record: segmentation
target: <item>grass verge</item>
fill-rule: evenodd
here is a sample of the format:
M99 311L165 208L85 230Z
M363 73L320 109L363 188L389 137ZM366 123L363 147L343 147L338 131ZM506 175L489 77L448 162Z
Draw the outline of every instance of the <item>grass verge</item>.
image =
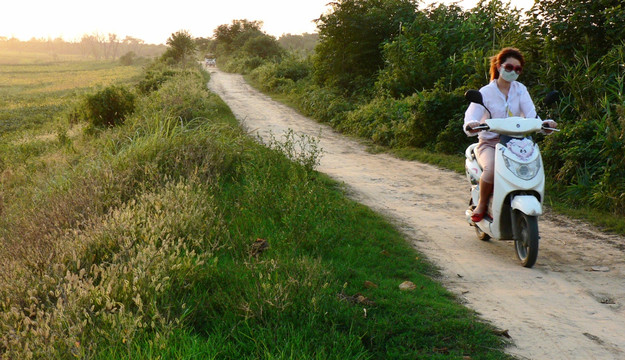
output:
M10 193L6 193L7 206L0 222L0 324L2 357L26 359L73 358L106 359L224 359L233 358L294 359L507 359L504 340L435 281L438 272L384 219L365 207L346 198L340 186L313 169L318 153L297 154L298 144L311 140L290 135L286 142L272 142L269 147L261 146L241 130L223 102L207 91L202 76L180 76L171 79L141 101L136 113L117 128L82 134L83 140L72 150L89 156L70 156L51 172L44 166L32 167L39 181L16 183ZM56 148L42 147L31 159L67 156ZM9 162L3 179L11 181L17 162ZM403 292L398 286L408 280L415 286ZM193 103L193 119L181 118Z

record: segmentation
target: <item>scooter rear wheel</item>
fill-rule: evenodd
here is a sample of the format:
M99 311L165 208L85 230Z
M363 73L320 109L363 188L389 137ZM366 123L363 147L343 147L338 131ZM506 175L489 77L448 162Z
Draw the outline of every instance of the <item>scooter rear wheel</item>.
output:
M537 259L539 243L538 222L536 216L529 216L523 213L519 212L517 218L517 224L518 234L515 234L515 247L517 255L521 262L522 266L530 268L534 265Z

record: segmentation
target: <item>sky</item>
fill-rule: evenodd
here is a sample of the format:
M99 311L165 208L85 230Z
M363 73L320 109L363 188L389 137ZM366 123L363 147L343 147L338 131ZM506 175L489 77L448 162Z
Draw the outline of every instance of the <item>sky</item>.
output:
M326 4L333 0L155 0L148 1L143 0L0 0L0 37L15 38L26 41L32 38L45 39L62 38L66 41L79 41L83 34L91 35L96 33L106 36L110 33L115 34L121 39L130 36L152 44L164 43L174 33L181 30L186 30L194 37L211 37L215 28L223 24L230 24L237 19L258 20L263 22L263 31L276 37L289 33L293 34L312 33L317 31L313 20L332 8ZM439 2L447 4L455 2L467 9L474 7L478 0L422 0L424 4ZM529 9L535 0L511 0L512 6L522 9Z

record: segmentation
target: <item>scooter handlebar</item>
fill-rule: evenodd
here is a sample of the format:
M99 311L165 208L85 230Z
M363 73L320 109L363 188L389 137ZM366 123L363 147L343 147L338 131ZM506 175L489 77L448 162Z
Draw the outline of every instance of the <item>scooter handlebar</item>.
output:
M467 132L474 131L485 131L490 129L490 127L486 124L481 124L473 128L472 129L468 123L465 128Z

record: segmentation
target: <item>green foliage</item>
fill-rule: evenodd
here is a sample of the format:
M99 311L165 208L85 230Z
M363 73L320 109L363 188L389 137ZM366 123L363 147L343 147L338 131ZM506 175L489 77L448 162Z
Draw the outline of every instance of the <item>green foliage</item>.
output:
M214 41L218 50L218 55L228 55L232 53L242 46L245 42L248 39L262 34L261 28L263 23L259 21L237 20L233 20L230 25L224 24L217 27L214 31Z
M195 60L196 43L194 42L193 38L188 31L182 30L172 34L166 41L168 48L161 57L164 61L168 61L174 63L184 63Z
M396 97L407 96L420 91L434 88L438 84L443 85L449 92L458 87L475 84L474 88L478 88L488 81L488 65L484 68L484 59L487 58L484 49L489 47L494 39L501 44L509 43L508 35L518 32L520 15L517 11L506 12L502 2L494 0L487 4L483 1L474 10L466 11L455 5L448 6L441 4L418 13L413 22L403 25L401 34L392 41L384 44L383 53L386 64L377 77L377 86Z
M127 66L131 65L135 62L136 56L136 54L132 51L130 51L120 57L119 60L120 64Z
M300 58L295 55L290 55L283 58L278 62L267 62L253 70L250 74L253 81L261 88L266 91L277 93L287 93L294 90L295 83L309 77L311 67L310 60Z
M173 118L182 122L186 122L201 117L209 117L212 115L211 111L215 110L214 101L209 94L208 90L203 82L203 78L196 72L176 72L172 78L164 83L158 90L151 93L139 101L137 105L137 115L141 118L158 115L163 118Z
M84 107L84 112L86 119L92 125L96 127L111 127L119 125L123 123L128 115L134 112L136 95L124 86L112 85L93 93L85 96Z
M622 25L625 21L625 10L621 0L602 0L598 1L586 0L543 0L537 2L531 11L532 18L531 22L533 34L544 43L543 53L554 59L559 58L569 59L580 52L592 62L594 62L609 51L612 47L625 39L625 30Z
M318 84L337 88L343 91L354 92L361 92L373 85L375 75L384 65L384 59L382 55L382 46L385 42L390 41L399 33L400 25L412 22L415 16L415 3L411 0L346 0L338 2L331 3L333 8L331 12L321 15L317 22L317 26L319 30L319 43L315 49L314 62L314 73L315 79Z
M415 118L411 129L413 136L411 145L419 147L433 147L436 143L438 134L446 130L451 119L462 119L465 110L466 102L463 95L464 91L458 90L454 92L448 92L440 88L436 88L432 90L417 93L413 96L418 98L417 107L415 114ZM462 126L454 131L455 134L462 132ZM452 136L453 140L458 136ZM463 141L461 144L467 142Z
M278 39L278 43L284 48L292 52L305 55L311 54L318 43L319 35L316 33L308 34L310 33L305 33L300 35L284 34Z
M274 37L266 34L261 31L262 22L243 20L235 20L229 25L221 25L216 28L214 32L214 45L215 51L220 60L220 67L228 71L243 73L248 73L262 65L268 61L278 61L283 56L284 51Z
M347 98L337 93L336 90L309 84L303 84L303 86L294 88L293 95L297 100L299 106L304 113L313 116L322 121L337 125L343 121L349 111L354 110L357 106Z
M158 61L154 61L147 66L143 76L137 84L136 86L139 92L143 94L147 94L158 89L161 85L169 79L173 78L180 70L168 66L163 62Z
M436 5L420 10L410 1L345 0L332 4L332 11L319 17L319 42L305 72L299 73L301 62L287 61L263 64L252 74L253 79L262 89L288 95L302 112L329 123L340 130L372 140L374 144L401 148L407 146L424 148L450 154L460 153L473 140L462 132L463 114L467 105L462 98L464 90L480 88L489 82L489 58L505 46L519 47L525 55L526 65L520 79L530 90L540 116L557 120L562 131L547 137L539 136L548 180L556 184L553 196L571 206L590 204L599 210L623 214L625 195L623 177L622 115L625 69L623 18L625 13L619 1L603 0L538 1L526 17L510 4L500 0L481 0L474 9L464 10L456 5ZM539 100L554 88L562 94L560 103L554 108L545 108Z
M621 64L625 63L625 46L621 44L613 47L611 51L595 62L578 56L579 63L561 63L562 74L561 81L563 93L568 94L560 104L560 112L565 122L561 133L548 137L544 142L543 148L546 167L568 197L570 205L578 206L588 203L599 209L622 214L625 203L625 196L622 167L625 152L622 141L622 107L625 102L624 94L625 84L625 71Z
M370 102L348 113L346 120L336 125L338 129L358 136L373 140L374 143L387 146L407 146L411 144L413 136L411 126L414 120L414 113L417 106L416 98L410 97L398 100L388 97L377 97Z
M241 50L245 53L250 56L257 56L264 60L271 59L277 59L282 55L283 51L274 37L269 36L265 34L249 38L243 45Z

